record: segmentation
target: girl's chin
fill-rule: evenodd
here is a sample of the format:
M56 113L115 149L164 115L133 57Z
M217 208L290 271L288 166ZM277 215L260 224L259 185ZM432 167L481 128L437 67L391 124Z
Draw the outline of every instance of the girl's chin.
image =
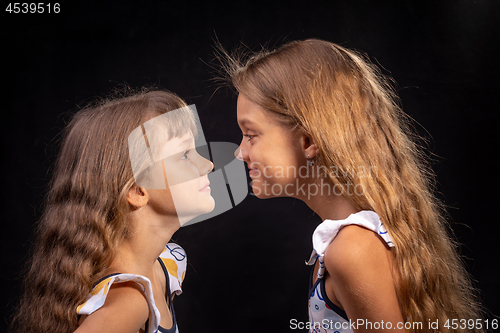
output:
M259 180L252 180L251 184L253 195L260 199L264 199L284 197L293 197L294 192L293 189L295 188L288 183L272 183L267 181L263 182Z
M209 201L207 205L207 210L202 214L206 214L212 212L215 208L215 202L214 198L210 195L210 198L207 200Z
M289 196L283 193L273 193L269 191L266 191L260 188L258 188L252 187L252 189L253 195L260 199L267 199L283 197L289 197Z
M179 219L181 226L182 226L188 222L202 215L210 213L215 209L215 201L214 199L210 194L209 197L204 200L203 204L199 205L197 209L190 212L186 212L180 216L179 215Z

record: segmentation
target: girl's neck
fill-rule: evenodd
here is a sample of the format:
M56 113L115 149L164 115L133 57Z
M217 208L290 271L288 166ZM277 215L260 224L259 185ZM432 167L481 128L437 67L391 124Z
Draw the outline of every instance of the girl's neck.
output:
M130 214L130 221L132 229L129 235L122 243L118 249L114 259L108 270L111 273L126 273L143 275L151 278L154 274L154 265L157 259L176 231L179 229L180 225L176 216L168 217L159 217L153 214L148 214L147 210L138 210Z
M350 215L360 211L347 199L343 196L333 195L316 195L305 198L299 198L304 202L323 220L329 219L332 220L339 220L346 219Z

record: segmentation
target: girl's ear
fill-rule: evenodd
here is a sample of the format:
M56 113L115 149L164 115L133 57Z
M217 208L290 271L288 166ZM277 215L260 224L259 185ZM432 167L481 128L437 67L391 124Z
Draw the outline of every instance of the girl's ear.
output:
M302 145L305 159L312 159L316 157L319 153L319 149L318 149L316 144L313 139L310 135L304 132L302 132Z
M138 208L145 206L148 202L149 201L149 197L148 192L144 189L134 184L130 189L127 196L127 200L131 206Z

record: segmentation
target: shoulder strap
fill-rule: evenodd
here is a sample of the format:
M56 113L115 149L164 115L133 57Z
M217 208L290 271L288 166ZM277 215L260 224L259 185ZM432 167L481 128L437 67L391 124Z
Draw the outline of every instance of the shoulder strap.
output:
M100 280L100 281L93 289L90 293L87 301L77 307L77 313L80 315L89 315L91 314L103 306L107 297L110 288L113 283L134 282L139 286L146 297L150 311L150 318L149 320L151 325L148 333L153 333L152 329L159 326L160 313L155 304L154 299L151 282L147 277L135 274L123 274L120 273L116 274L112 274Z
M313 234L313 252L307 265L313 265L317 258L319 262L319 268L317 274L318 278L322 278L325 272L324 255L327 248L342 228L348 225L359 225L373 231L383 239L389 247L393 247L394 245L389 234L383 225L377 213L370 211L361 211L351 215L347 218L343 220L325 220L317 227Z
M182 293L182 283L184 279L187 266L187 257L185 252L183 248L178 245L174 243L169 243L160 255L158 259L161 264L169 282L169 287L171 293L175 292L177 296Z

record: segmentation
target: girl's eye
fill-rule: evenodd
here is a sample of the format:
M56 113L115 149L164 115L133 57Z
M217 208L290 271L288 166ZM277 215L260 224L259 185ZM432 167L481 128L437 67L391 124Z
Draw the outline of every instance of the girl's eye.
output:
M185 151L184 150L183 156L182 154L181 159L188 160L189 160L188 153L191 151L189 150Z
M248 141L252 141L250 140L255 137L254 135L250 135L246 134L247 135L243 135L243 136L248 138Z

